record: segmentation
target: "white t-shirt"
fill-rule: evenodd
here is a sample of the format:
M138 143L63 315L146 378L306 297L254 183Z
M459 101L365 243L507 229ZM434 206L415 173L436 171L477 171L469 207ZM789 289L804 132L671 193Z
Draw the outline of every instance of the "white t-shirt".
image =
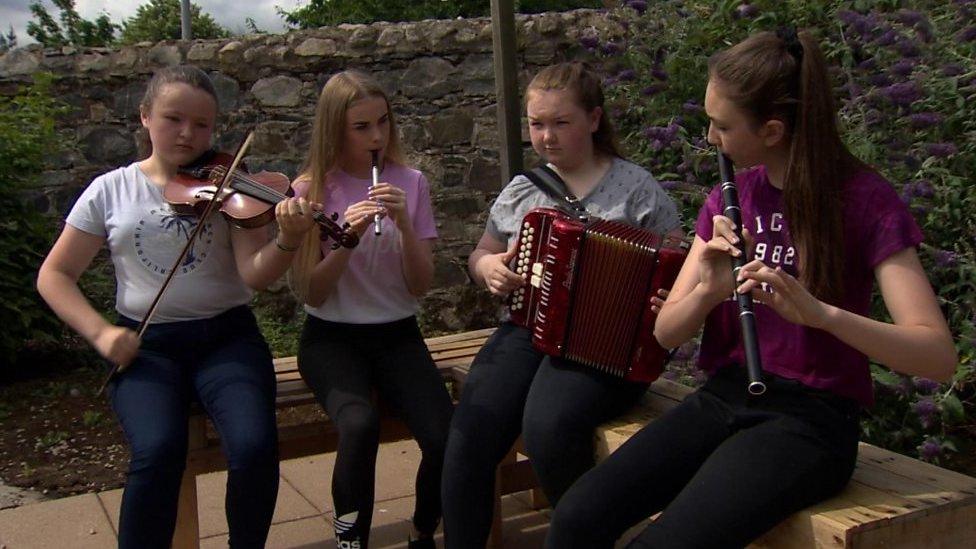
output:
M105 237L115 269L116 281L116 308L119 313L137 321L143 318L173 264L198 223L196 216L181 216L164 200L161 189L152 183L137 164L133 163L97 177L82 194L72 208L66 219L68 224L84 232ZM229 225L220 213L213 212L163 296L151 323L157 323L209 318L250 301L251 291L240 278L233 255Z

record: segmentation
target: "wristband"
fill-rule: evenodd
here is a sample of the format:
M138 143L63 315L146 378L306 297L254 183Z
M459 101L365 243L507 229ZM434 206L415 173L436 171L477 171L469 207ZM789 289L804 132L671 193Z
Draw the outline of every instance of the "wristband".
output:
M287 247L281 244L277 237L275 239L275 244L279 250L286 252L296 252L299 248L300 246L291 247Z

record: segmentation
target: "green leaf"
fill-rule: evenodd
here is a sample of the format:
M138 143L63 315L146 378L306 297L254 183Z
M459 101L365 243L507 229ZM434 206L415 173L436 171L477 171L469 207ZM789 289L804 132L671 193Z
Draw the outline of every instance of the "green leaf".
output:
M947 423L959 423L965 419L965 411L962 403L956 395L955 393L951 393L941 400L944 421Z

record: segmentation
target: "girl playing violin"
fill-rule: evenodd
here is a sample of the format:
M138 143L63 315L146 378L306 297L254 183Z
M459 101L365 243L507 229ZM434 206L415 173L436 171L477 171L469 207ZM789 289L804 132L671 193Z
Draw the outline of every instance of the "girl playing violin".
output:
M141 341L134 331L198 221L197 217L178 215L163 198L162 189L177 176L178 167L189 164L210 148L218 107L214 86L204 72L188 65L161 69L151 78L139 109L151 148L150 157L98 176L73 205L62 232L40 269L37 288L50 307L109 361L126 368L109 383L110 398L132 452L120 513L119 546L124 548L169 547L175 524L180 482L186 460L188 405L198 399L220 433L228 463L226 510L231 547L263 547L270 527L278 486L277 434L274 410L275 381L271 354L248 307L252 290L264 288L284 274L304 233L312 226L310 203L304 199L288 199L275 206L279 232L272 242L265 228L245 230L230 226L220 215L210 216L174 277ZM88 303L77 282L103 244L107 243L116 274L118 323L110 324Z
M732 220L725 216L720 185L713 190L698 215L695 241L657 321L655 334L663 346L678 346L703 329L699 364L710 376L704 386L630 438L621 448L575 483L554 511L546 548L610 548L626 529L661 510L662 514L627 547L744 547L788 516L842 490L853 473L858 450L858 410L874 400L868 358L906 374L942 380L950 378L958 361L951 335L915 251L923 235L889 182L850 153L839 136L826 62L817 43L810 33L786 29L756 34L711 58L704 105L711 122L707 139L742 168L738 179L743 234L753 244L754 256L733 279L731 257L742 255ZM736 292L752 295L766 393L755 398L748 395ZM872 288L876 281L893 322L868 318Z
M319 96L307 164L295 184L296 193L333 211L345 211L345 220L360 237L358 248L332 250L313 235L305 236L293 270L295 291L302 297L308 314L301 338L298 359L300 373L339 430L339 444L332 480L335 535L340 547L367 547L373 508L376 453L378 449L379 414L371 396L374 389L405 421L423 452L416 482L416 501L410 547L434 547L432 536L440 519L440 476L452 405L443 381L425 345L416 321L417 299L429 289L433 275L432 242L437 236L430 203L429 185L422 173L404 165L394 118L387 96L373 79L359 72L347 71L331 76ZM375 158L378 183L370 178Z

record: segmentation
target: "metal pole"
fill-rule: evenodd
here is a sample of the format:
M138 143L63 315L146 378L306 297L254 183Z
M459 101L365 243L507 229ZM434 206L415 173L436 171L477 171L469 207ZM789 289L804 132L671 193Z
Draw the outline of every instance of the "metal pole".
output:
M520 114L521 108L517 78L516 53L517 49L514 10L514 0L491 0L494 73L497 105L497 122L500 142L501 187L505 186L515 174L521 170L523 165Z
M191 17L190 0L181 0L181 32L182 40L192 40Z

